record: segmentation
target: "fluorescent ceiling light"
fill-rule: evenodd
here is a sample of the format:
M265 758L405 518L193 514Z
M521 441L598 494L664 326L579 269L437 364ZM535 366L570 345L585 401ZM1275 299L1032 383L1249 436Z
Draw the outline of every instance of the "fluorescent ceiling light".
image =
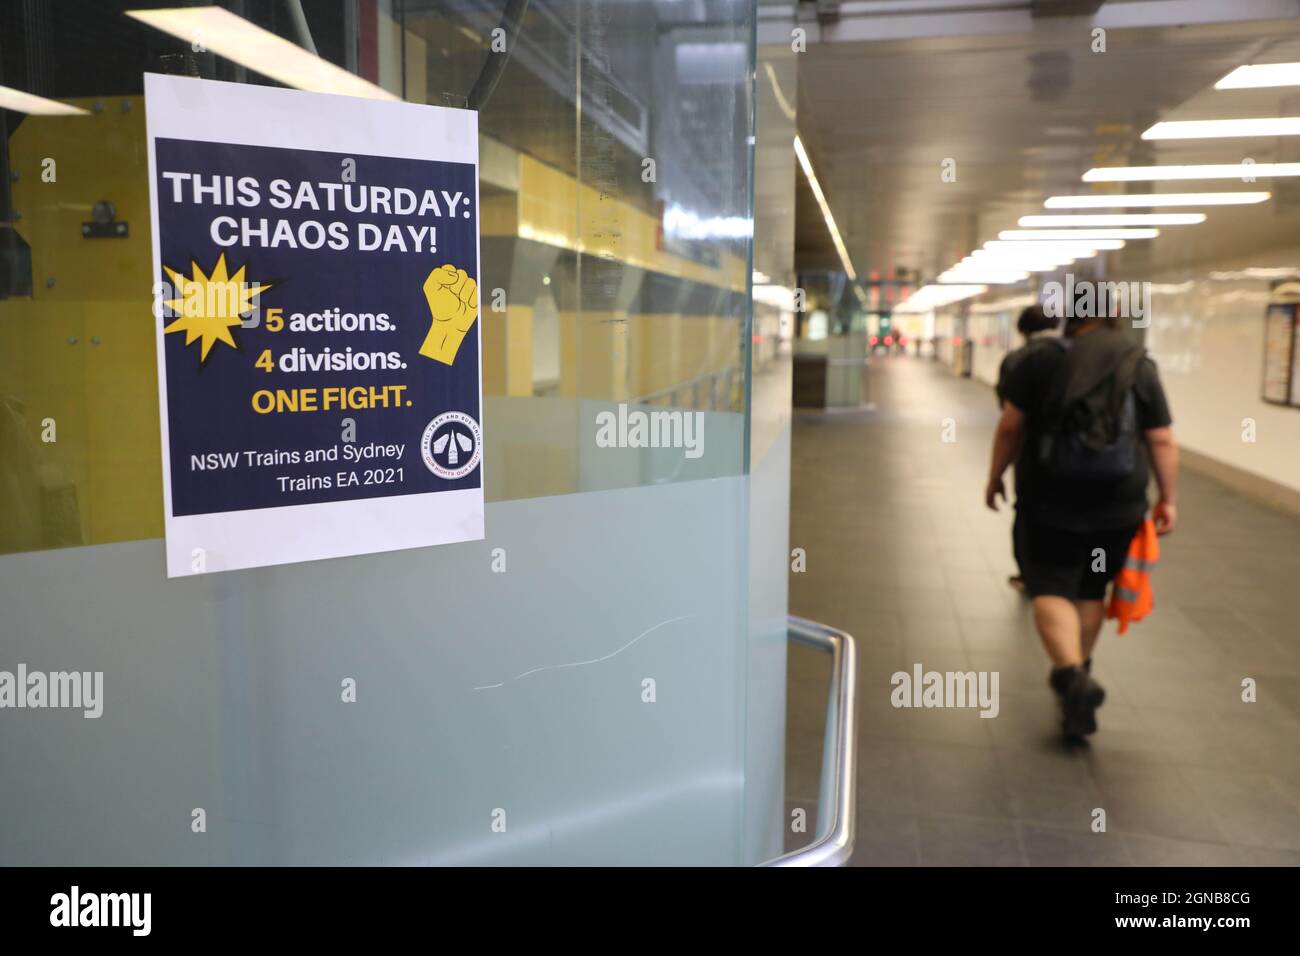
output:
M32 115L51 116L65 116L88 115L87 110L4 86L0 86L0 108Z
M1285 177L1300 176L1300 163L1241 163L1168 166L1148 166L1092 168L1082 176L1083 182L1167 181L1205 179L1240 179Z
M1066 255L1059 253L1050 253L1029 247L1022 253L1017 253L1000 250L977 249L961 261L1008 262L1006 263L1025 262L1067 264L1077 257L1073 253Z
M979 250L963 259L961 265L953 268L973 267L1017 271L1040 272L1050 271L1069 265L1075 261L1074 257L1046 256L1027 257L1023 256L1012 256L989 252L985 250Z
M988 258L1025 259L1067 259L1075 252L1082 248L1082 244L1067 249L1063 246L1052 248L1037 243L1008 243L1003 246L992 248L980 248L972 251L971 256Z
M991 302L972 304L971 311L978 313L992 313L1019 310L1039 303L1039 295L1035 292L998 299Z
M1241 89L1300 85L1300 62L1240 66L1216 82L1215 89Z
M986 243L977 252L989 254L993 253L1023 256L1065 256L1081 250L1096 248L1090 243L1081 241L1069 242L1063 240L1050 242L1014 242L994 240Z
M1265 191L1253 192L1236 192L1086 195L1072 196L1052 196L1045 201L1044 207L1054 209L1144 207L1211 205L1240 205L1260 203L1269 199L1271 194Z
M1022 271L999 270L991 267L978 266L970 267L960 266L949 270L939 275L937 281L942 284L978 284L987 285L1014 284L1029 279L1029 273Z
M1158 122L1142 133L1141 139L1148 140L1222 138L1300 135L1300 117L1283 117L1269 118L1262 118Z
M1061 239L1048 239L1046 240L1026 240L1020 241L992 240L984 244L984 248L992 250L1023 248L1040 248L1046 251L1056 251L1067 252L1078 251L1089 252L1117 250L1124 248L1125 239L1099 239L1080 241Z
M986 261L971 260L969 258L956 263L942 274L982 271L1012 275L1021 273L1025 271L1020 266L1001 261L990 260Z
M1073 260L1065 262L1056 261L1048 262L981 260L977 260L970 262L963 261L955 270L977 271L981 269L1001 271L1039 273L1044 272L1052 272L1071 265Z
M1234 281L1249 278L1280 279L1291 278L1300 278L1300 271L1293 267L1248 267L1244 270L1228 271L1213 271L1208 275L1212 281Z
M1067 215L1033 215L1020 217L1017 224L1023 227L1070 227L1075 226L1098 227L1149 226L1184 225L1202 223L1206 217L1204 213L1172 213L1144 214L1089 214Z
M986 269L997 271L1023 272L1033 272L1050 271L1071 264L1074 260L1063 261L1057 260L1007 260L984 258L968 257L952 267L953 271L961 270Z
M400 97L224 9L213 6L179 8L128 10L126 15L190 44L199 43L207 50L290 87L302 90L377 99L400 101Z
M793 290L785 286L774 284L754 284L753 289L753 298L755 302L763 303L784 311L791 312L796 311L795 304L795 298Z
M980 284L956 285L943 285L929 284L919 288L892 310L896 313L922 313L969 298L980 295L987 291L987 286Z
M796 155L822 212L832 239L845 271L851 281L856 282L856 274L843 241L809 158L798 135L796 135L793 144ZM862 294L859 289L858 294L861 300Z
M1158 237L1160 230L1151 228L1112 228L1108 229L1029 229L1003 230L997 235L1000 241L1032 242L1063 239L1073 241L1083 241L1090 244L1097 240L1109 240L1113 239L1128 240L1152 239Z

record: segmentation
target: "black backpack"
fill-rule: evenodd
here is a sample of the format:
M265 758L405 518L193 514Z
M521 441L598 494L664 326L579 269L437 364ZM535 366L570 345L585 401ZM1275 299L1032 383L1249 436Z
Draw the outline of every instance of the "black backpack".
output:
M1063 370L1045 404L1046 425L1039 438L1038 459L1045 473L1054 478L1083 482L1114 482L1132 475L1137 466L1138 438L1136 404L1133 390L1145 352L1142 346L1130 344L1116 333L1095 332L1089 335L1108 335L1080 349L1074 340L1057 338L1056 343L1067 352Z

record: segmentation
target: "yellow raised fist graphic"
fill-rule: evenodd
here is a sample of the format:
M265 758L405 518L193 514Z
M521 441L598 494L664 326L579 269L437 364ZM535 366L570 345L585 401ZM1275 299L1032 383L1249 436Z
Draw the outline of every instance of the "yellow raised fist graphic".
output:
M477 284L465 271L449 264L445 264L432 270L422 286L432 317L431 327L418 354L449 365L453 363L462 342L476 319L478 310Z

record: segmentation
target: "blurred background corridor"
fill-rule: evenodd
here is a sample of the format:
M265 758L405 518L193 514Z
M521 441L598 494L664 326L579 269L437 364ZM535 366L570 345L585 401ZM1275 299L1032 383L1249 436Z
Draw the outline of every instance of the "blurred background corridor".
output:
M1155 581L1157 610L1121 637L1106 627L1093 666L1111 695L1097 716L1101 728L1088 749L1063 745L1027 600L1008 586L1010 513L991 514L980 500L996 408L988 386L958 377L936 362L898 355L875 359L869 369L872 407L795 417L791 545L808 551L807 571L791 575L791 609L797 614L838 623L859 639L859 834L853 865L1295 865L1300 862L1300 771L1294 758L1300 731L1300 646L1294 637L1300 597L1292 584L1300 575L1300 520L1263 507L1194 472L1185 475L1181 493L1182 526L1165 544ZM825 661L798 648L790 654L787 804L815 808L824 703ZM1000 713L983 720L972 710L902 710L890 705L890 676L919 662L929 671L1000 671ZM1257 674L1269 690L1254 705L1242 706L1240 676ZM1108 811L1108 833L1096 835L1080 824L1095 806ZM956 441L940 441L941 421L956 418Z

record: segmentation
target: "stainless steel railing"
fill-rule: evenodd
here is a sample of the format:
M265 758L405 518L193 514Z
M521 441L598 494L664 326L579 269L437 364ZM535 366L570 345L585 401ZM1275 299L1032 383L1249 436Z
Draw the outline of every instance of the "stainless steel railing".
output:
M789 639L831 653L832 662L815 840L809 845L766 862L762 866L840 866L852 855L855 832L856 754L856 657L854 639L846 633L806 619L790 616L788 620Z

